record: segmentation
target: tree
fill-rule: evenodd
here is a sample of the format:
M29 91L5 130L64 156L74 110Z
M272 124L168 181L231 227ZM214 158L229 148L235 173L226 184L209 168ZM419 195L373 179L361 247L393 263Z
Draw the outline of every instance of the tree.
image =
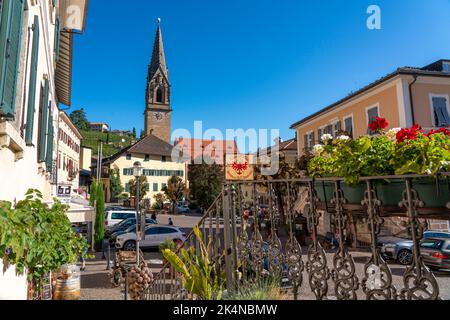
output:
M120 175L120 170L116 168L117 169L111 169L110 172L110 185L112 197L114 199L118 199L119 195L123 193L124 189L121 182Z
M90 187L90 197L89 204L91 207L95 206L95 202L97 197L97 183L96 179L93 179L93 180Z
M142 175L139 179L139 197L138 201L140 202L145 196L147 193L147 185L148 187L147 177L143 176ZM136 193L137 189L137 178L130 180L129 183L130 196L134 198L138 198Z
M105 215L104 194L103 185L100 181L97 185L96 210L95 233L95 241L97 249L97 250L101 250L102 246L102 242L105 234Z
M144 132L141 128L140 133L140 138L141 140L144 136Z
M172 204L172 213L175 214L177 213L176 208L177 203L181 200L182 200L183 196L186 195L187 191L186 185L181 178L176 176L172 176L168 181L167 185L162 188L162 190L167 198Z
M189 171L190 191L191 198L195 200L199 208L204 211L210 207L219 195L221 193L224 180L224 173L220 166L214 163L213 165L209 165L204 162L200 165L195 165L191 166Z
M136 132L136 128L133 127L132 132L132 136L135 140L137 136Z
M167 200L165 194L161 193L157 193L159 194L154 195L154 199L155 201L153 205L153 209L158 210L159 210L163 209L164 205L164 201L166 201Z
M70 115L69 117L72 122L78 130L86 131L89 130L89 122L88 122L84 108L81 108L81 109L73 111Z

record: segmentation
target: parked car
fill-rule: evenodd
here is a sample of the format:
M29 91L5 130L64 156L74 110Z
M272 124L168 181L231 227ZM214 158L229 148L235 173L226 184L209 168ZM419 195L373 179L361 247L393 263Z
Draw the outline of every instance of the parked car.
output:
M130 211L130 208L128 208L120 206L110 206L106 208L105 211Z
M412 238L407 229L400 232L392 236L381 236L378 241L378 246L380 249L381 254L385 260L393 260L397 262L402 265L410 265L413 260L413 243ZM423 241L426 240L435 238L444 239L450 239L450 234L443 232L429 231L425 231L423 237Z
M168 239L177 242L184 242L186 239L186 234L180 228L171 226L166 226L150 225L146 230L145 239L140 241L140 248L153 248L157 247ZM136 235L133 231L128 233L124 234L117 237L115 245L117 249L129 251L132 251L136 249Z
M188 208L190 207L185 206L177 205L176 209L178 214L187 214L191 212L192 211Z
M111 234L121 231L125 231L126 230L131 226L135 226L136 224L136 219L137 218L134 217L124 220L108 229L105 233L105 238L109 238ZM156 224L158 223L154 220L149 218L146 218L146 224Z
M106 211L105 214L105 225L107 229L110 229L121 222L127 219L132 218L136 219L137 213L136 215L136 211Z
M450 238L437 238L433 239L423 239L420 245L421 249L421 255L425 264L433 270L446 269L450 269Z
M411 265L413 257L412 256L413 244L411 236L409 234L408 230L404 230L392 236L383 236L379 237L378 242L378 247L380 248L380 252L382 256L385 260L392 260L396 261L402 265Z
M450 233L446 232L434 231L427 231L425 232L424 233L424 239L450 239Z

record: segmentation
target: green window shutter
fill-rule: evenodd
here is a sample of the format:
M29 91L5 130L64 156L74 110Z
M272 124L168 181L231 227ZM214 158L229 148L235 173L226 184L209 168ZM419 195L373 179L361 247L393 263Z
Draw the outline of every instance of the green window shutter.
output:
M130 191L130 187L129 183L126 183L125 186L125 192L129 193Z
M42 118L40 119L39 134L38 151L39 149L39 161L41 162L46 161L46 148L47 136L49 132L50 127L48 126L49 122L49 101L48 103L49 95L49 82L46 78L44 86L44 91L42 99Z
M54 46L56 61L60 60L59 59L60 47L60 21L59 17L57 17L55 23L55 35L54 42L55 40Z
M20 47L24 6L23 0L2 0L0 7L0 115L9 118L14 118L14 106L16 93L18 69L20 61Z
M147 183L146 186L146 192L150 192L150 184Z
M26 133L25 140L28 146L33 143L33 133L34 121L36 93L37 71L38 62L39 40L40 33L39 22L39 17L35 15L33 26L34 26L33 33L32 54L31 58L30 77L29 85L28 104L27 112L26 129ZM46 105L44 103L44 110Z
M53 165L53 160L54 140L54 135L53 120L53 116L50 114L48 118L48 125L47 144L47 148L46 161L47 171L51 173L52 173ZM51 113L51 105L49 105L48 110L49 108L49 113Z
M153 186L153 190L154 192L158 192L158 183L154 183Z

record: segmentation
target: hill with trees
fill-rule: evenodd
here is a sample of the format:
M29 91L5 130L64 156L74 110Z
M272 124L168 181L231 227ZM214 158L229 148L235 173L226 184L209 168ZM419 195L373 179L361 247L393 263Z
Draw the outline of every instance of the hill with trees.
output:
M73 111L69 116L72 122L80 132L83 138L82 141L82 146L90 148L93 150L93 154L97 155L100 144L103 141L103 157L108 157L115 154L124 148L130 146L133 141L136 140L135 127L130 134L119 134L111 132L103 132L91 131L89 127L89 122L84 108L81 109Z

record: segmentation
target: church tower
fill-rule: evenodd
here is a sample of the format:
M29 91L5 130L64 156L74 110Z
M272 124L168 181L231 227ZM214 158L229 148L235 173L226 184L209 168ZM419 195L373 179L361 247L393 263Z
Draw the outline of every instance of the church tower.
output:
M151 62L149 67L147 79L146 96L145 125L144 132L146 136L151 134L168 143L171 143L171 112L172 112L170 100L170 84L168 71L166 63L161 29L160 24L160 19L158 19L158 24Z

